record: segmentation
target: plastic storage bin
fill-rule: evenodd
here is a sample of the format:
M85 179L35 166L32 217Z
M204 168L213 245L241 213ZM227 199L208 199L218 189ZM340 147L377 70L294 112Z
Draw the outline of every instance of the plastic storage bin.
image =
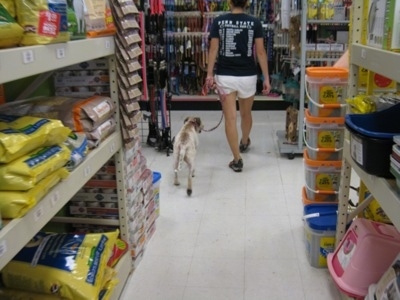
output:
M342 161L323 161L313 160L309 158L306 148L303 155L304 157L305 183L307 198L311 200L318 201L337 201L339 187L341 174Z
M306 70L306 75L305 79L306 83L306 88L308 95L315 103L322 104L344 104L347 93L348 75L348 71L346 68L328 67L307 67Z
M338 204L325 205L313 204L304 206L304 215L305 219L304 226L304 235L306 252L308 260L311 266L319 268L327 267L327 254L334 252L337 217L337 212ZM317 216L307 218L307 216L312 216L315 215Z
M384 110L368 114L350 114L345 116L345 124L350 132L350 153L353 160L366 172L373 175L389 178L394 178L390 171L390 156L394 142L393 137L400 134L400 123L398 119L400 115L400 103L393 106Z
M309 97L308 107L311 116L320 117L344 117L346 113L347 108L347 104L333 103L335 104L320 104L315 101L311 98Z
M160 193L161 177L162 179L161 173L153 171L153 179L152 183L153 191L153 198L155 203L156 209L155 207L157 216L159 216L160 212Z
M305 143L308 149L314 152L313 153L317 152L326 153L338 152L337 155L341 157L341 153L343 148L345 123L345 117L330 118L326 118L316 117L311 116L307 108L305 111L305 123L306 127L305 138Z
M312 200L307 197L306 187L304 186L302 189L302 200L303 206L316 204L323 205L331 205L338 204L338 201L324 201ZM319 198L317 197L316 197L317 199ZM335 197L336 199L338 198L336 197ZM333 195L335 195L334 193Z
M361 218L356 218L347 231L345 235L334 252L328 254L327 262L329 271L335 283L341 291L350 296L359 299L364 299L368 292L369 285L377 282L400 251L400 235L394 226L376 222Z

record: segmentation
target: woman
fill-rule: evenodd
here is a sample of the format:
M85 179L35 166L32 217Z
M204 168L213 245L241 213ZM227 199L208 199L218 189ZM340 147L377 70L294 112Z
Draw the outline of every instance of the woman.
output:
M264 46L263 31L261 23L258 19L244 12L248 4L248 0L228 0L231 12L217 17L213 23L210 32L210 38L209 57L207 73L207 83L209 87L217 85L225 94L222 105L225 121L225 131L228 143L233 155L233 160L229 163L229 167L236 172L241 172L243 167L243 161L240 154L248 151L250 144L250 133L252 126L252 107L256 91L257 77L257 66L254 54L255 53L263 75L263 93L269 93L270 87L267 58L266 52ZM236 125L237 118L236 103L238 97L241 122L241 130L242 136L239 144L238 131ZM215 76L214 71L215 66Z

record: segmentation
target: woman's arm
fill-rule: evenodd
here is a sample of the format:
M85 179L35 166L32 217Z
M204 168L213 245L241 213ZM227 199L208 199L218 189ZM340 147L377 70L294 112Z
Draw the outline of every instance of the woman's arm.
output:
M217 38L211 38L210 42L209 51L208 63L207 70L207 80L211 79L212 78L213 80L215 63L216 61L219 48L219 39Z
M271 88L270 85L269 73L268 68L268 64L267 55L264 46L264 39L262 38L256 38L255 41L255 47L257 59L261 69L264 78L263 87L263 92L265 93L269 93Z
M337 67L349 68L349 50L346 50L342 55L336 62L336 63L332 66Z

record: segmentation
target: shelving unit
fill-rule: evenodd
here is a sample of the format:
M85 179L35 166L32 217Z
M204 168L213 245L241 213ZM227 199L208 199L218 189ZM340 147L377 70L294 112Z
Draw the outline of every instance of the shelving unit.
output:
M285 131L277 131L279 149L280 153L284 153L289 155L289 158L293 158L294 154L302 154L304 149L304 143L303 145L304 135L303 133L304 125L305 90L305 72L307 64L311 62L327 62L331 63L337 60L337 58L307 58L306 50L307 40L307 26L310 24L330 24L345 25L350 22L347 20L322 20L308 19L308 0L302 0L301 23L301 29L300 42L301 46L300 57L300 96L298 118L298 138L297 143L291 144L286 142L285 135Z
M346 230L346 223L349 216L347 209L351 175L353 169L371 193L379 202L385 212L391 220L396 228L400 231L400 195L396 189L395 181L371 175L362 170L351 158L349 142L347 139L344 145L343 154L344 158L342 172L339 194L339 200L338 219L336 237L336 246L340 242L343 237ZM385 76L397 82L400 82L400 53L390 52L362 45L360 43L362 32L361 24L363 19L363 6L366 4L361 0L357 0L353 2L352 8L353 12L352 37L353 42L350 47L349 97L353 96L357 94L357 79L358 69L361 67ZM359 208L353 213L355 214L361 209Z
M111 157L115 156L116 165L120 218L115 225L119 225L122 238L126 236L126 224L127 220L124 195L124 186L122 160L122 142L120 132L117 131L100 144L97 148L91 151L83 162L70 173L69 177L58 184L33 208L22 218L14 219L7 223L0 231L0 270L22 249L37 232L41 230L74 195ZM57 44L23 47L0 50L0 83L4 83L29 76L51 71L74 64L103 57L108 57L110 68L110 90L113 101L118 102L114 49L114 36L91 39L88 39ZM125 283L132 270L131 254L127 252L116 267L118 273L119 283L113 294L113 299L118 299Z

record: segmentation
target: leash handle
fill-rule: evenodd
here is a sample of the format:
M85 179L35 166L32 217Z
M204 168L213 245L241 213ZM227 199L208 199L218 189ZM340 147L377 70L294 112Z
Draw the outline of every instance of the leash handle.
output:
M215 90L218 96L221 103L222 105L222 101L224 101L226 96L225 92L216 84L214 80L214 84L211 84L209 79L206 79L206 81L202 89L202 95L205 96L209 94L210 89L214 87ZM215 126L210 129L204 129L203 127L202 131L206 132L210 132L216 129L221 123L223 119L223 111L221 114L221 117L219 121Z
M214 90L217 94L218 95L220 100L223 101L225 100L226 95L222 88L217 85L214 80L214 84L210 84L210 80L208 79L206 79L206 81L204 85L203 86L201 95L206 96L208 95L211 88L214 88Z

